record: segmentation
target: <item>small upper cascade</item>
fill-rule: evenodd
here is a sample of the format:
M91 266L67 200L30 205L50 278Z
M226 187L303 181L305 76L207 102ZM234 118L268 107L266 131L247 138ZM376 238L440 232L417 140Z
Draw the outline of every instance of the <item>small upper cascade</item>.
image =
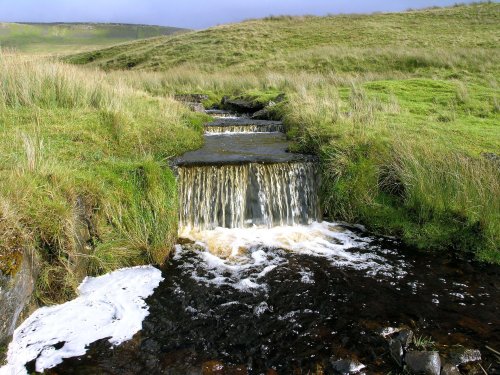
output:
M281 121L256 120L245 118L231 118L227 117L225 118L221 118L205 125L205 130L208 135L214 134L237 133L273 133L277 132L284 133L284 127Z
M220 118L233 119L242 118L242 116L237 114L236 113L224 110L211 109L209 110L205 110L205 113L215 118Z

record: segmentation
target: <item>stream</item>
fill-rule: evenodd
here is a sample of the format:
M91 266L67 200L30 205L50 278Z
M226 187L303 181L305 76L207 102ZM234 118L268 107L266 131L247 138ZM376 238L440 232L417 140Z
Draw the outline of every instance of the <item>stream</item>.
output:
M289 153L282 123L233 117L221 113L221 117L206 125L205 146L175 160L179 183L180 217L179 241L174 255L162 269L162 280L153 293L143 293L149 312L142 322L142 328L129 339L114 346L105 336L88 346L85 354L66 359L45 372L51 374L319 374L354 373L379 374L398 373L398 367L391 355L386 335L389 329L411 329L418 338L432 338L435 349L444 352L455 345L481 350L483 367L491 374L500 374L500 366L494 353L484 347L500 349L500 289L499 268L420 252L404 247L397 239L373 236L361 226L323 221L318 196L321 181L314 156ZM334 366L335 361L346 359L357 365L344 372ZM25 366L31 373L37 369L34 359Z

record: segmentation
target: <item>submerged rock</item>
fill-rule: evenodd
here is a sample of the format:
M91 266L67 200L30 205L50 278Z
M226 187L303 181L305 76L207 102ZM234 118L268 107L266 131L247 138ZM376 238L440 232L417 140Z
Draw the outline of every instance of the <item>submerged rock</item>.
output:
M481 353L479 350L471 349L466 348L461 346L457 346L452 349L450 353L450 357L451 363L457 366L473 362L481 361Z
M441 362L440 357L438 352L413 351L409 351L405 357L405 361L409 369L412 374L427 375L439 375L441 370Z
M441 375L460 375L460 372L456 366L452 364L448 363L444 365L441 371Z
M353 374L359 373L360 371L366 367L366 366L362 364L358 361L353 359L341 359L343 360L338 360L332 361L332 366L335 371L339 373L344 375Z
M404 354L402 345L400 341L396 339L392 339L389 345L391 356L398 365L398 366L402 367L403 365L403 358Z
M403 328L387 327L386 328L380 329L378 332L379 335L385 338L387 338L401 331L402 329Z

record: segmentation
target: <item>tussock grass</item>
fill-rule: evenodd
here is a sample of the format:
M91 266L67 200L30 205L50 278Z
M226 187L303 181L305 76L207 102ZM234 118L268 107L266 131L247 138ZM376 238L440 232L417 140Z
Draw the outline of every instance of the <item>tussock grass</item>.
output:
M459 94L455 99L456 82L444 85L441 95L434 93L431 105L424 109L421 101L405 102L409 93L394 91L389 95L380 96L380 85L394 85L380 82L357 87L303 90L291 96L283 111L290 135L298 142L299 149L321 155L324 170L323 199L324 207L330 216L350 221L362 221L375 230L400 236L408 242L426 250L455 251L467 251L473 253L480 259L498 263L500 259L500 172L498 164L482 156L471 147L467 147L462 137L466 134L479 149L500 150L500 134L497 125L499 118L492 104L485 108L475 100L485 94L476 86L473 93L461 83ZM435 117L436 108L435 102L444 98L453 98L453 107L447 109L453 116L449 119L454 129L460 129L462 121L466 124L457 138L435 136L435 132L448 133L442 126L442 117ZM484 127L474 128L474 116L469 115L476 111ZM493 139L484 140L482 130L490 127ZM407 112L415 112L427 115L418 121ZM410 86L408 81L403 87L407 90ZM449 107L449 103L443 102L442 107Z
M266 103L285 92L286 100L272 107L274 117L284 119L288 136L295 141L294 149L320 155L323 176L322 199L326 217L364 223L373 231L400 236L407 242L425 250L472 254L479 260L500 263L500 197L498 159L500 145L498 3L491 3L395 14L295 18L287 17L250 21L167 38L155 38L72 56L66 60L90 66L78 67L29 55L0 54L0 239L0 265L3 273L14 273L19 266L19 254L31 249L43 265L37 292L40 302L49 303L70 297L81 274L96 274L124 266L163 261L175 240L177 213L175 180L168 166L168 158L201 145L201 124L207 117L195 115L171 98L178 93L208 93L207 107L219 103L223 95L242 96Z
M1 272L9 274L15 273L20 265L21 253L35 252L42 264L37 289L37 298L44 303L63 301L71 296L83 275L103 273L123 266L151 263L161 264L172 249L177 231L177 205L175 179L168 166L168 158L201 145L200 120L179 103L169 98L154 97L128 85L126 81L94 70L84 70L58 62L36 61L14 54L0 55L0 203Z

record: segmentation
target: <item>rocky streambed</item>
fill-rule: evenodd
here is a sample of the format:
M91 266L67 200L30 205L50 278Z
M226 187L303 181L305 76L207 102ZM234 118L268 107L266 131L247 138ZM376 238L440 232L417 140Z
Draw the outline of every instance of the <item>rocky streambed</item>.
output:
M390 239L372 237L358 228L324 223L297 228L290 227L265 233L251 230L218 230L217 237L223 246L238 247L239 254L233 257L217 256L210 248L210 237L205 237L206 242L189 243L178 247L175 257L165 267L162 274L165 279L147 301L150 313L143 322L143 328L132 340L114 348L105 340L92 344L85 356L69 359L48 373L57 374L143 374L386 374L390 373L439 374L485 374L497 374L500 370L497 356L490 350L500 346L498 271L496 267L481 266L417 253Z

